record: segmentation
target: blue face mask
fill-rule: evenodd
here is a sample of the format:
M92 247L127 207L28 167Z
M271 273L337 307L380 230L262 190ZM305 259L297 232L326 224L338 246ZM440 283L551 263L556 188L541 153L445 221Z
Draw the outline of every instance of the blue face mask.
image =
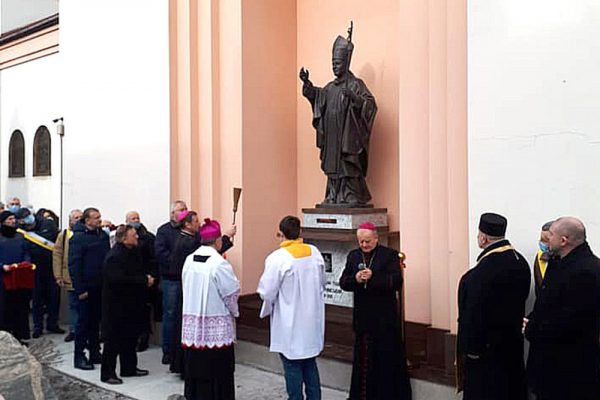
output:
M549 248L547 244L543 242L539 241L539 248L543 253L547 253L549 250Z
M29 214L28 216L23 219L24 224L28 225L32 225L35 221L35 217L33 215Z
M137 221L132 221L127 224L137 230L138 229L140 228L141 224L142 223L138 221L136 222Z
M16 205L12 205L8 207L8 211L13 212L11 213L16 213L20 208L20 207Z

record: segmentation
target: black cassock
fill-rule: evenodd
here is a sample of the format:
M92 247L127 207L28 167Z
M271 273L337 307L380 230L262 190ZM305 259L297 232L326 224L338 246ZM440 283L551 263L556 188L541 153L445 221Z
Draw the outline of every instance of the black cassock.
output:
M399 255L395 250L379 245L372 252L364 253L359 249L352 250L348 256L345 268L340 279L340 285L343 290L354 292L353 327L355 334L354 357L350 395L350 400L410 400L412 396L405 355L401 339L401 332L397 293L402 286ZM360 263L370 267L373 274L366 286L355 279Z
M588 244L583 243L563 258L550 260L547 270L525 333L526 338L531 342L527 366L527 371L531 388L541 399L580 400L600 400L600 351L598 339L600 335L600 261L592 252Z
M459 309L457 347L459 366L459 378L464 375L464 380L458 384L464 386L464 400L523 400L527 399L524 365L522 323L525 312L525 303L530 289L531 273L527 262L522 255L515 251L507 240L501 240L487 247L478 257L478 264L463 275L460 281L458 295L458 305Z

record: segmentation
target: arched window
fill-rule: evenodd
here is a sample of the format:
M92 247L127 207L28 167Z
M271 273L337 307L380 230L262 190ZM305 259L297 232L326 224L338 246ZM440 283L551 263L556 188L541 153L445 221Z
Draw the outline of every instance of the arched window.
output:
M23 134L19 130L15 130L12 134L9 144L9 177L25 177L25 146Z
M33 149L33 176L51 176L51 136L46 126L40 126L37 130L34 138Z

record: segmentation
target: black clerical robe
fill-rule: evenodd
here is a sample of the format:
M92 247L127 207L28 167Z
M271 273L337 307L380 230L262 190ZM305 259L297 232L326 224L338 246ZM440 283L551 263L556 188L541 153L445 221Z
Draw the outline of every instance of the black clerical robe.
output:
M345 268L340 279L340 285L343 290L354 292L353 327L355 334L354 357L350 395L350 400L410 400L412 396L405 355L401 340L401 332L397 293L401 289L402 281L398 251L379 245L372 252L365 254L359 249L352 250L348 256ZM372 270L373 274L367 284L358 283L355 278L360 264L364 264Z
M501 240L485 248L478 258L478 264L463 275L459 283L458 300L458 322L457 355L459 362L459 389L464 389L464 400L527 400L524 365L522 323L525 312L525 304L530 288L531 274L527 261L510 244L507 240Z

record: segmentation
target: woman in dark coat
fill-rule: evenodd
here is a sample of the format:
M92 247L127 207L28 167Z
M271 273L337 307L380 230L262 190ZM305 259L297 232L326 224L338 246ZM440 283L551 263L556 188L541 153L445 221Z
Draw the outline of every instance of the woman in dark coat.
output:
M141 253L138 247L138 236L134 227L122 225L117 229L116 236L117 243L108 253L104 263L103 274L102 313L102 333L104 340L104 346L102 358L101 381L116 385L123 382L116 375L116 357L120 356L121 377L147 376L148 370L137 369L137 359L136 350L137 338L144 328L144 304L146 289L154 283L154 278L146 274Z
M4 283L4 275L17 272L9 272L10 265L31 261L30 250L30 246L21 233L17 233L15 215L9 211L3 211L0 215L0 329L7 330L17 339L21 341L30 339L29 314L29 303L31 299L31 288L21 288L13 290L5 290Z

